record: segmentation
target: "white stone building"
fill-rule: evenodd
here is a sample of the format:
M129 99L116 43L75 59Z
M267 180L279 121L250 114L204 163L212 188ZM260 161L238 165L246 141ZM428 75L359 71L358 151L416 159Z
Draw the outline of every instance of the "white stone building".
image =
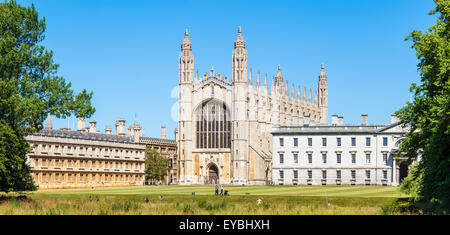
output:
M367 115L362 114L362 123L358 125L351 125L343 124L343 118L332 114L332 125L324 125L283 126L273 129L273 164L272 168L273 184L280 185L295 185L299 184L306 185L392 185L397 186L407 174L408 168L404 158L395 159L399 144L403 141L407 128L400 126L397 117L391 115L391 124L385 125L373 125L367 124Z
M271 178L272 139L270 132L275 125L302 125L306 115L311 123L324 124L328 123L328 88L327 79L323 64L319 75L318 86L313 100L311 89L307 100L306 87L301 95L299 85L297 92L293 83L290 90L288 81L284 81L280 65L269 86L266 72L263 82L258 70L255 86L251 68L247 72L247 52L240 26L232 54L232 80L214 71L212 66L209 73L199 77L198 70L194 74L194 58L192 50L192 45L186 30L179 57L179 131L178 136L179 184L207 184L211 183L232 184L267 184Z

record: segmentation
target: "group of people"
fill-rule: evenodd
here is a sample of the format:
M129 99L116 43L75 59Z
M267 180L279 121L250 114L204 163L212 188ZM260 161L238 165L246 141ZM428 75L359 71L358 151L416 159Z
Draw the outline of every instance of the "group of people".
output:
M223 195L227 196L228 194L228 190L224 190L223 186L221 184L220 189L220 195L224 196ZM219 195L219 185L216 184L215 187L215 195Z

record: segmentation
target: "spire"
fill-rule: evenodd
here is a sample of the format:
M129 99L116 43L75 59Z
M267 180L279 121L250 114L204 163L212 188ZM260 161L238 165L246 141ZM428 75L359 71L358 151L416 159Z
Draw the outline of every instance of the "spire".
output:
M266 92L268 91L268 84L267 77L267 73L265 73L265 80L264 84Z
M295 92L294 83L292 83L292 87L291 94L292 99L295 99Z
M260 72L258 69L257 74L257 85L256 85L259 89L260 87Z
M312 92L310 87L309 98L309 103L312 104Z
M285 87L285 94L288 98L289 96L288 84L288 80L286 80Z
M321 70L319 74L319 80L324 80L322 79L326 80L327 76L324 70L324 64L321 64Z
M298 85L298 91L297 96L297 100L301 100L301 92L300 85Z
M307 91L305 86L304 88L304 93L303 100L305 104L306 102L306 95Z
M185 31L185 36L182 42L181 47L182 50L191 50L192 48L192 44L188 36L188 32L187 27Z
M47 120L46 119L45 129L49 129L47 130L53 129L52 122L51 118L50 113L48 113Z
M238 48L245 48L245 41L242 35L242 31L240 25L238 28L238 34L236 38L234 43L235 49Z
M317 97L318 94L316 90L314 98L314 105L317 105L318 98Z
M283 82L283 75L281 73L281 67L282 66L278 65L278 71L276 75L276 80L277 84L280 84L280 82Z
M210 74L210 76L214 77L215 75L213 65L211 65Z

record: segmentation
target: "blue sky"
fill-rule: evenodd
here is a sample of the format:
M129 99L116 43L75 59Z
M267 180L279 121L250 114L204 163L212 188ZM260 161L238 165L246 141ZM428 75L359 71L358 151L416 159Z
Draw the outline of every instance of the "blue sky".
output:
M329 87L329 121L333 113L344 116L344 123L360 123L360 113L368 113L369 123L389 123L391 114L403 106L411 97L408 90L411 83L420 81L415 52L404 39L413 29L425 30L435 23L436 18L427 14L434 6L433 0L361 0L237 1L233 0L213 1L121 1L97 0L93 1L23 0L19 4L26 5L34 4L41 17L45 17L47 26L44 45L54 52L54 61L60 65L59 74L72 83L75 92L85 88L94 92L93 103L97 110L93 117L97 122L97 128L104 132L105 125L114 125L116 119L125 118L127 126L136 120L142 125L147 136L159 137L161 124L167 126L167 136L173 139L173 131L178 123L171 118L171 108L178 100L170 95L178 81L178 55L185 28L188 28L193 48L195 66L202 75L213 65L217 73L231 78L231 59L234 40L237 34L237 27L241 25L248 52L248 65L255 72L268 73L269 78L275 75L279 64L285 79L299 86L315 89L321 64L325 63ZM68 126L68 120L52 120L55 128ZM72 119L69 124L72 128Z

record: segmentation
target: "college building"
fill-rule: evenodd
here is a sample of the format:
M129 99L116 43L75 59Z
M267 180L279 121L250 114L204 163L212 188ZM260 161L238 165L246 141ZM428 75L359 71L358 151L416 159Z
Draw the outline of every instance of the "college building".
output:
M232 53L231 79L216 72L212 66L210 71L200 76L198 70L194 71L194 62L193 47L186 29L179 56L179 88L178 157L179 184L185 185L196 184L237 184L264 185L270 183L272 176L272 127L280 125L303 125L306 116L311 124L328 124L328 86L326 73L323 64L318 77L317 86L313 93L309 88L309 96L305 87L302 94L300 86L296 87L285 79L281 70L281 66L276 67L269 85L267 73L262 78L258 70L255 79L252 73L252 68L248 69L246 43L241 29L239 26Z
M96 121L91 119L89 127L85 127L85 118L78 118L78 126L76 131L68 128L62 128L58 130L54 129L49 115L44 129L25 137L31 148L27 156L27 162L31 168L34 182L42 189L101 187L124 186L136 186L143 185L145 180L145 151L147 146L155 150L163 156L171 159L168 173L163 183L168 183L176 180L176 165L172 165L176 160L176 145L174 140L166 139L165 134L160 138L145 137L139 124L135 123L128 128L128 132L125 131L125 119L116 120L116 133L112 134L112 126L106 125L104 134L99 132L96 127ZM162 131L165 133L165 126Z
M398 186L408 173L408 168L405 157L397 156L399 145L408 131L408 127L400 126L398 117L391 115L391 124L381 125L367 124L367 115L363 114L361 118L361 124L354 125L344 124L342 116L332 115L332 125L317 125L305 123L299 126L279 126L272 131L273 137L273 164L272 168L273 184L280 185L387 185Z

